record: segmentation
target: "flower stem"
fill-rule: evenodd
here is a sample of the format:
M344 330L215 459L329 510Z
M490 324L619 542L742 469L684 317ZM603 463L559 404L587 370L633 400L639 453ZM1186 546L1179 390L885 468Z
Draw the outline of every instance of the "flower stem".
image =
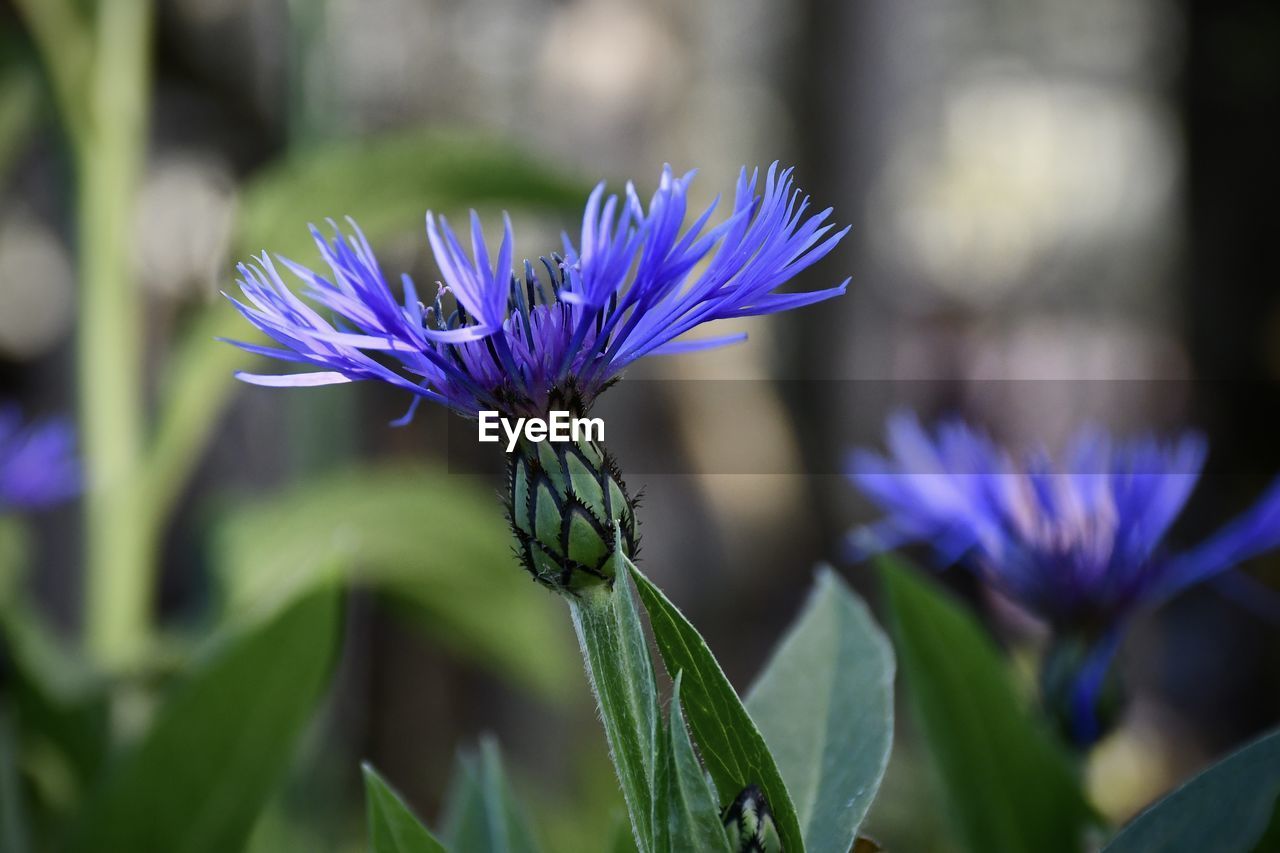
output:
M80 425L87 485L85 497L86 533L85 639L91 654L110 668L124 667L144 649L149 632L154 542L139 483L144 429L142 376L143 304L131 271L134 210L145 145L149 91L151 0L115 0L97 4L91 21L70 0L18 0L55 86L77 173L77 256L80 297L77 356Z
M654 832L651 823L658 710L654 671L629 579L623 571L612 591L606 586L591 587L580 596L568 598L590 685L597 700L609 747L631 820L637 846L642 853L652 849Z
M99 6L95 76L88 91L89 136L76 154L80 173L79 218L81 301L78 356L81 417L90 487L86 497L87 542L86 637L91 652L110 667L126 664L144 649L149 630L154 553L138 486L143 430L142 356L143 304L130 267L134 241L131 227L145 142L151 14L150 0L114 0Z

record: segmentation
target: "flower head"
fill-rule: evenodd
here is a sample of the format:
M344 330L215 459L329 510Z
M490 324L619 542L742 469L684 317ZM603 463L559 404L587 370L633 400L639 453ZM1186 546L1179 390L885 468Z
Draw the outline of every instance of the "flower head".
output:
M79 468L74 451L74 433L69 423L58 418L24 425L19 409L12 405L0 405L0 513L15 509L35 509L53 505L70 497L78 491L80 482Z
M1150 437L1121 443L1092 428L1080 431L1059 460L1041 451L1017 458L981 433L958 421L944 423L931 436L913 415L895 415L888 423L889 457L858 450L850 460L849 477L888 514L879 524L855 533L855 545L874 551L916 541L930 545L942 565L960 564L1051 626L1057 637L1071 641L1071 657L1068 722L1077 741L1089 742L1101 734L1094 714L1120 633L1135 612L1157 605L1181 591L1280 544L1280 482L1251 509L1196 548L1181 553L1170 550L1164 540L1199 479L1206 452L1205 441L1192 432L1164 444Z
M369 246L354 223L346 236L334 224L332 237L311 230L329 272L318 273L286 259L264 255L239 267L242 300L233 300L244 316L279 345L237 344L245 350L322 369L286 375L238 374L245 381L270 386L308 386L377 378L424 398L473 417L481 409L538 416L553 407L583 410L627 366L641 357L720 346L743 339L741 335L687 340L682 337L699 325L717 320L777 312L818 302L844 292L847 283L814 292L778 293L780 286L831 251L848 229L833 232L829 209L809 215L809 200L793 187L790 170L773 165L765 176L741 171L731 211L724 221L709 227L714 203L686 229L687 195L693 172L677 178L667 167L647 208L630 184L624 196L606 195L603 183L589 196L577 242L565 234L563 251L513 273L513 241L509 219L496 253L491 251L473 212L468 250L443 217L427 214L427 235L444 282L422 302L411 278L402 275L403 299L395 297ZM296 295L285 282L278 267L284 267L304 284Z

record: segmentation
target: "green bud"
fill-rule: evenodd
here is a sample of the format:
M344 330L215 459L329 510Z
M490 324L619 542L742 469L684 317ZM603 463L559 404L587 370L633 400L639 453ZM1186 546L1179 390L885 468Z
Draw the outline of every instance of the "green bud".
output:
M521 442L510 456L508 471L508 517L524 566L538 582L554 590L575 595L593 586L613 584L615 548L619 546L629 559L636 554L635 502L628 494L614 459L600 443L585 440L576 442Z
M1091 664L1098 648L1097 642L1085 636L1062 634L1052 639L1041 663L1040 684L1043 706L1063 737L1080 749L1087 749L1111 731L1121 717L1125 704L1125 689L1116 666L1110 665L1096 690L1089 691L1082 685L1081 676Z
M730 849L738 853L779 853L782 849L780 840L769 807L762 791L756 785L750 785L740 792L722 817L730 843Z

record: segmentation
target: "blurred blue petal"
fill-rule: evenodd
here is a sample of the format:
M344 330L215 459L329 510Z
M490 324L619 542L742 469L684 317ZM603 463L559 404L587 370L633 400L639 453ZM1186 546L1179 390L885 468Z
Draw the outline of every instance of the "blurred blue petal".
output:
M38 509L62 502L79 492L81 480L80 469L75 450L75 433L70 423L60 417L25 424L20 409L13 405L0 405L0 513L15 509Z
M931 435L911 413L891 416L887 428L888 456L859 449L849 458L848 475L887 515L855 540L865 552L917 542L930 546L940 566L958 564L975 573L1001 593L1048 623L1058 635L1092 637L1095 651L1077 674L1070 713L1077 739L1096 737L1100 730L1090 717L1120 633L1136 611L1157 605L1190 586L1227 571L1248 558L1280 545L1280 479L1252 508L1201 545L1184 553L1171 553L1163 540L1198 482L1207 450L1204 439L1190 431L1167 443L1148 437L1119 442L1095 427L1080 430L1059 459L1039 450L1016 458L980 432L959 421L944 422Z

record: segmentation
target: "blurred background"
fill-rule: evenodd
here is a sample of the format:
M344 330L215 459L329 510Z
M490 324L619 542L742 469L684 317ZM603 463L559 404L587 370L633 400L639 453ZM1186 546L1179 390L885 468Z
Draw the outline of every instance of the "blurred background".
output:
M853 277L848 297L744 326L745 346L640 365L603 401L610 445L643 498L641 564L702 630L737 686L745 688L803 599L815 563L829 561L874 599L869 571L843 562L844 533L874 516L839 473L850 446L879 443L884 414L896 406L964 415L1014 443L1054 445L1087 418L1127 431L1198 426L1212 442L1206 477L1173 538L1192 543L1246 505L1280 468L1280 291L1267 255L1280 183L1274 116L1280 91L1280 10L1266 2L904 0L665 0L159 0L152 20L151 79L136 193L115 222L140 321L114 329L136 356L141 460L153 505L141 529L156 625L130 673L166 671L208 633L288 598L331 567L355 576L337 678L286 783L254 833L254 849L357 850L361 838L359 760L372 760L425 816L437 815L455 749L493 731L553 850L588 849L621 805L561 605L524 578L507 550L496 501L502 460L453 457L472 427L426 407L408 429L388 428L409 401L382 385L279 392L236 385L229 376L252 359L212 339L246 334L217 294L233 284L235 262L265 248L314 264L305 224L354 214L374 240L385 272L436 280L421 228L424 210L512 210L522 257L556 250L595 180L652 191L662 164L699 169L698 201L729 190L741 164L797 163L799 185L854 229L832 256L805 274L811 288ZM84 393L86 328L113 322L82 295L76 150L21 14L0 0L0 395L34 413L93 413ZM1123 725L1093 756L1086 771L1099 807L1119 821L1213 757L1280 719L1280 616L1204 588L1140 623L1121 656L1134 699ZM51 633L73 648L85 629L85 506L72 505L28 519L26 588ZM928 774L903 713L890 777L866 827L892 850L948 849ZM1038 637L959 578L951 578L1018 654ZM1280 559L1247 567L1263 586L1280 581Z

